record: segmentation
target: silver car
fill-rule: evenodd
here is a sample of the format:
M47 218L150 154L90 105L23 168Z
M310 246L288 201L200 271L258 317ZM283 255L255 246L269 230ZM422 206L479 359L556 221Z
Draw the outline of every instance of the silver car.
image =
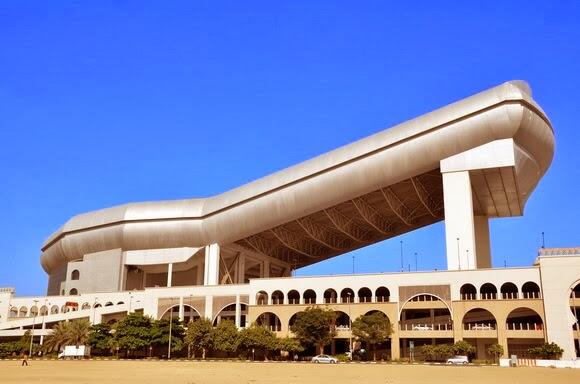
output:
M334 364L338 363L338 360L336 358L326 355L319 355L315 356L310 360L314 363L325 363Z

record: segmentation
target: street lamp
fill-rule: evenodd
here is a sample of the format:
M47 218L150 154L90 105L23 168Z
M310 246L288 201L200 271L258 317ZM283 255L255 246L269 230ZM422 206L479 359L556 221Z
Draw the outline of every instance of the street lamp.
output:
M401 268L401 272L405 271L404 270L403 253L403 242L401 239L400 244L400 256Z
M95 318L96 306L97 301L98 297L94 297L93 310L93 316L92 321L93 325L96 324Z
M456 238L457 242L457 247L458 263L458 269L461 270L460 252L459 239L459 237Z
M349 332L350 330L349 336L349 340L350 360L352 360L353 356L352 334L352 328L351 309L351 301L350 296L351 298L351 292L347 292L348 307L349 325Z
M45 329L45 317L48 312L48 309L51 304L49 302L47 305L47 298L45 298L44 301L44 305L45 311L42 312L42 327L41 325L43 332ZM40 339L40 344L42 347L44 339L44 334L41 334Z
M414 252L415 264L415 269L416 273L418 269L417 257L418 253L416 252Z
M35 319L37 315L38 310L37 303L40 301L38 300L34 300L32 301L36 304L34 305L37 309L37 310L33 315L33 320L31 334L30 345L29 352L29 356L32 357L32 350L34 333L35 321Z
M171 359L171 348L172 330L172 314L173 310L172 301L172 297L170 300L170 310L169 331L168 351L168 360Z

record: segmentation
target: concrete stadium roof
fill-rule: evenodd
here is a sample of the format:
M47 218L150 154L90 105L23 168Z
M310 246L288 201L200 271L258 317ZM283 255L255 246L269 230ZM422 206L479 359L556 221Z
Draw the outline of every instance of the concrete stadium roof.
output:
M219 195L209 198L127 204L75 216L49 237L42 248L41 264L48 273L70 261L80 259L86 254L112 249L134 250L185 247L202 247L211 243L228 244L235 243L250 250L303 266L443 220L443 199L440 162L444 159L501 139L513 139L517 159L515 167L486 169L471 172L476 214L492 217L514 216L523 214L525 202L551 163L554 151L554 137L551 125L545 114L532 98L530 86L520 81L511 81L373 135Z

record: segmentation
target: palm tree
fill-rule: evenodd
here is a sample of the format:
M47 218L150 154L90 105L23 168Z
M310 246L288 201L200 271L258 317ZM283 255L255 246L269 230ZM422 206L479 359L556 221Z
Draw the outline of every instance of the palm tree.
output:
M69 326L67 322L58 322L52 331L45 339L43 344L43 348L45 352L49 352L58 351L67 343L68 339L68 330Z
M90 322L85 319L80 320L76 320L68 322L60 322L53 328L51 333L46 338L43 345L44 352L60 351L65 345L76 345L76 346L85 344L88 340L90 329Z

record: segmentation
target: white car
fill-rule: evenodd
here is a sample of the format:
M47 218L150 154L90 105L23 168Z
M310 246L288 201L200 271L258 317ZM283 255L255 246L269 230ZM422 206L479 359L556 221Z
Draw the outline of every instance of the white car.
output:
M337 364L338 362L338 360L337 359L327 355L319 355L315 356L310 360L314 363L322 363Z
M452 357L447 359L446 363L448 364L459 365L464 365L468 364L468 357L466 356L454 356Z
M427 325L414 325L412 329L413 330L421 330L425 331L428 330L432 330L433 328L431 326Z

